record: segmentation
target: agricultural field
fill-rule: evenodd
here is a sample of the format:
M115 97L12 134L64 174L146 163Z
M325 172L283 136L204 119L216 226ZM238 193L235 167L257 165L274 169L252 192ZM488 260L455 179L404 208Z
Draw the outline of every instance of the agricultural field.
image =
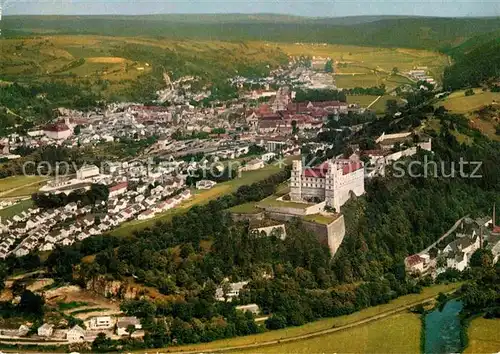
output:
M370 87L383 84L390 90L412 81L401 75L391 75L394 68L400 73L407 72L417 66L426 66L433 77L440 80L449 61L447 56L434 51L398 48L365 47L345 45L282 44L275 45L289 55L296 56L304 55L309 56L331 57L335 62L336 83L339 88Z
M17 190L21 189L24 190L28 187L41 183L45 180L43 177L33 176L16 176L12 177L8 177L0 180L0 197L13 196L8 194L13 192L13 190Z
M230 181L218 184L210 190L198 190L192 191L193 197L175 208L164 213L158 215L151 219L145 220L136 220L122 224L120 227L110 233L116 236L127 236L134 232L151 226L158 222L162 222L170 220L173 216L184 212L188 209L196 205L205 204L222 196L228 194L235 192L239 187L257 182L266 178L280 171L281 168L273 164L266 166L262 169L254 171L242 172L242 175Z
M193 351L202 352L206 350L212 350L217 349L222 350L233 347L255 345L271 341L283 340L299 336L307 335L337 327L353 324L396 309L423 301L436 296L441 292L448 292L458 289L462 283L436 285L428 288L424 288L420 294L414 294L403 296L394 300L387 304L371 307L349 315L324 319L306 324L298 327L292 327L280 330L270 331L260 334L215 341L210 343L183 346L170 350L178 352ZM404 351L401 346L398 352L419 352L420 338L419 334L413 334L408 338L413 338L410 344L412 348L417 348L416 350ZM347 342L353 345L353 349L344 348L339 348L337 352L368 352L370 351L356 350L355 346L359 345L352 339L357 337L350 336ZM397 320L390 325L390 321L385 323L392 328L390 337L396 339L397 325ZM286 344L282 343L279 347L275 347L274 353L286 353L299 351L294 349L281 351L280 348ZM257 353L266 352L267 347L253 347L249 352ZM383 343L377 343L371 340L373 346L377 345L381 348L380 350L386 349ZM299 349L301 343L310 339L305 339L302 341L294 341L293 344ZM416 329L417 322L412 321L411 328ZM378 334L375 334L380 342L385 339ZM377 326L378 332L383 331L384 326ZM319 352L319 347L315 350L308 350L309 353ZM422 324L416 315L415 317L418 322L418 328ZM334 348L330 351L321 351L322 352L334 352ZM363 327L369 324L359 325ZM405 344L398 344L398 347ZM318 340L323 337L317 337ZM392 314L389 318L394 317ZM326 339L329 335L324 336ZM400 315L404 315L403 311ZM375 321L372 324L379 322Z
M472 320L468 328L468 345L464 352L465 353L496 353L500 351L500 319L493 319L477 318Z
M454 113L463 114L469 118L471 127L478 129L485 135L494 140L500 141L500 135L496 134L496 129L499 124L500 126L500 120L498 117L498 113L492 112L492 114L480 114L479 111L487 106L491 106L498 112L500 112L500 92L489 92L478 88L474 90L475 94L471 96L465 96L465 91L463 90L454 92L447 97L439 101L435 105L436 107L443 106L448 110Z
M342 331L295 342L263 347L258 349L259 353L347 353L418 353L420 349L421 321L418 315L407 313L403 313ZM254 353L255 349L247 350L235 351L239 353Z
M69 84L90 83L94 91L101 93L107 98L125 99L134 94L131 88L139 90L137 80L141 81L144 90L151 88L149 94L162 87L162 72L168 73L173 79L186 75L200 76L205 83L226 78L236 73L265 72L267 65L276 66L287 61L283 52L264 47L261 43L235 43L211 41L179 41L163 39L151 39L135 37L82 36L60 35L62 36L39 36L32 38L3 40L0 55L0 71L2 80L31 83L58 80Z
M437 103L436 106L444 106L448 110L454 113L466 114L477 110L481 108L486 105L490 105L494 103L500 104L500 92L486 92L479 89L474 89L475 94L471 96L465 96L465 91L463 90L454 92L447 97Z

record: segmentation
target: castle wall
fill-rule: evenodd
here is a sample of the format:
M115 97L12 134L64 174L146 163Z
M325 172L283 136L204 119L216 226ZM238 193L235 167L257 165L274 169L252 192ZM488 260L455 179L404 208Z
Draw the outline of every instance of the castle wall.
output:
M335 255L345 236L345 225L344 216L340 215L337 219L328 225L302 220L301 221L304 226L308 231L313 232L321 243L327 245L330 250L332 257ZM283 213L269 212L268 216L273 219L283 221L288 221L297 216Z

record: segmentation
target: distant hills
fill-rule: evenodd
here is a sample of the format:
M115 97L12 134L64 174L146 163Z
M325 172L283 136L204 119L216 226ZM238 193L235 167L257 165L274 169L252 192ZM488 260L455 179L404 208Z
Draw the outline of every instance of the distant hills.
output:
M122 36L149 36L182 39L224 40L233 41L262 40L278 42L320 42L340 44L428 49L447 51L466 42L474 37L500 31L500 18L443 18L388 16L368 16L329 18L313 18L283 15L265 14L245 15L241 14L187 15L168 14L168 15L132 16L6 16L2 21L3 32L9 36L21 36L34 33L43 34L55 33L64 34L88 34Z

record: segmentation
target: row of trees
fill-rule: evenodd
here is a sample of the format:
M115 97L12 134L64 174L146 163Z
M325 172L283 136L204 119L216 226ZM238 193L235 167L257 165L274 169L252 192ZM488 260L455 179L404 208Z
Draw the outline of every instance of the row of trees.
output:
M90 205L94 205L99 202L108 200L109 194L109 189L106 185L100 184L91 184L90 189L89 190L79 189L72 192L67 195L64 193L55 194L51 193L48 194L44 193L36 193L32 195L32 200L37 207L44 209L50 209L62 207L70 203L76 203L81 206Z

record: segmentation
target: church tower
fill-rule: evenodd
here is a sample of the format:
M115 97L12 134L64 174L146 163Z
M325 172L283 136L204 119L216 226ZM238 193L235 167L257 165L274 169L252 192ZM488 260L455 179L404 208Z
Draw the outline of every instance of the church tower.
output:
M290 199L293 201L302 201L302 174L303 170L302 165L302 160L294 160L291 173L290 192Z

